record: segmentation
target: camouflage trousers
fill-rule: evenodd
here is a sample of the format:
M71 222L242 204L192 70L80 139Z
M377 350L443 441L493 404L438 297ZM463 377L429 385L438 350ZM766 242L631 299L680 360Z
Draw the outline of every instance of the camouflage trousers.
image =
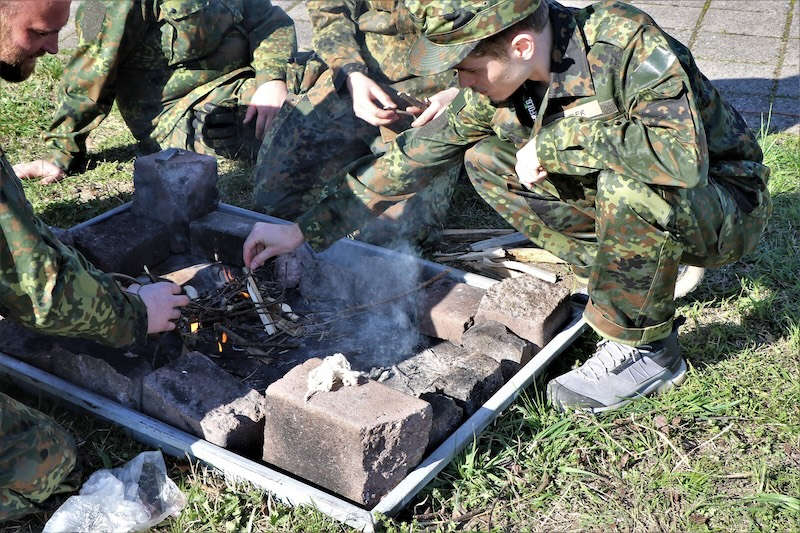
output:
M336 91L330 71L325 71L316 81L311 89L300 95L290 95L261 144L254 174L254 208L276 217L293 220L308 210L339 184L345 170L357 161L360 168L380 158L396 133L410 127L410 119L392 125L392 131L382 130L356 117L353 112L353 102L346 90ZM444 224L455 184L461 172L461 167L445 169L431 179L431 184L410 198L395 205L359 231L359 239L376 244L390 245L394 242L420 243L437 238ZM404 91L419 97L421 92L401 82L392 86L388 90Z
M480 142L466 153L465 162L470 181L481 196L512 225L538 245L573 265L580 274L587 274L589 299L584 315L588 323L603 337L631 345L639 345L667 337L671 330L675 307L673 295L680 263L706 267L717 267L734 261L755 248L771 212L771 201L765 185L758 178L736 179L710 176L708 185L689 189L652 186L611 172L588 176L552 175L529 190L521 186L515 173L516 147L493 137ZM736 199L740 195L748 196L751 209L744 210Z
M249 67L243 67L197 87L184 97L168 104L144 101L135 93L121 91L117 99L121 114L136 139L153 151L173 147L208 155L232 158L254 158L258 147L254 132L255 120L246 125L242 124L250 99L256 88L253 70ZM205 126L213 121L217 127L210 132Z
M22 516L37 511L37 505L54 493L75 490L74 486L64 484L64 480L74 468L76 460L76 450L72 437L51 418L0 393L0 522Z

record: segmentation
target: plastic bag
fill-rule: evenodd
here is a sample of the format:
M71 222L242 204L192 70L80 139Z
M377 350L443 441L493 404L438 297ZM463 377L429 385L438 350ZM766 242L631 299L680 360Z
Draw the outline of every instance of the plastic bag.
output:
M104 533L129 533L148 529L171 515L177 515L186 504L185 497L174 483L167 477L165 464L160 451L142 452L123 466L112 470L103 469L92 474L81 488L78 496L73 496L66 500L45 525L43 533L70 533L81 532Z

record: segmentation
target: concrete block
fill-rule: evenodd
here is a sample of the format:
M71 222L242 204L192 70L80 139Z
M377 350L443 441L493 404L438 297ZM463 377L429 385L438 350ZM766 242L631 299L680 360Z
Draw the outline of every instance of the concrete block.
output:
M141 409L142 379L152 371L152 367L141 357L131 358L125 368L120 368L105 359L82 353L76 353L57 345L51 350L52 364L52 373L78 386L98 394L132 409L137 410Z
M365 380L358 385L315 394L307 403L304 399L308 373L322 362L318 359L312 359L288 372L285 377L269 386L266 392L267 417L265 427L263 460L289 471L355 502L370 506L399 483L419 462L429 441L432 421L432 408L427 402L395 391L375 381Z
M553 284L539 280L531 276L526 275L520 277L507 279L490 287L481 301L475 319L475 324L496 321L504 325L515 334L535 344L534 353L543 347L555 334L570 315L569 290L564 284Z
M280 255L275 258L274 267L274 280L282 290L292 289L299 286L306 270L311 267L315 260L308 246L302 246L289 253Z
M49 226L50 230L57 239L64 244L71 247L74 246L74 240L72 235L69 229L61 228L53 226Z
M244 241L249 234L254 224L252 219L218 211L213 211L189 224L190 231L191 253L198 256L205 257L211 260L218 260L228 265L243 266L242 250Z
M76 385L96 393L133 409L139 409L140 405L142 379L153 370L148 359L142 358L127 350L114 349L87 340L44 335L24 327L11 320L0 320L0 338L4 339L0 351L38 368L51 373Z
M143 412L222 447L252 453L260 449L263 435L264 413L264 399L262 395L239 382L200 352L190 352L170 364L159 369L145 378L143 383L142 404Z
M167 226L155 220L141 217L127 210L98 223L69 232L76 248L80 251L98 268L107 272L117 272L136 277L143 272L143 265L151 267L165 260L170 255L169 238L169 230Z
M451 398L439 393L424 393L419 397L430 404L432 409L432 425L429 442L427 450L431 451L449 436L461 423L464 417L462 408Z
M10 319L1 319L0 324L0 339L2 339L2 346L0 346L0 352L4 353L47 372L52 372L52 351L55 344L55 338L39 334Z
M726 8L720 8L715 5L705 11L702 23L702 32L730 34L740 34L745 33L753 36L774 37L782 34L787 20L788 6L774 3L769 8L763 9L755 16L749 14L745 15L733 16L731 10ZM678 14L684 10L672 10Z
M500 362L504 360L510 360L520 365L526 364L534 354L534 345L530 342L517 336L500 323L495 321L488 321L472 327L465 332L462 338L462 346L471 352L484 354Z
M174 253L181 253L187 251L189 244L188 223L205 215L215 209L218 203L217 175L217 163L214 157L172 148L157 153L137 158L134 164L134 181L135 191L132 209L135 215L157 220L167 225L171 232L170 245Z
M471 325L485 290L462 283L458 283L451 280L442 280L435 283L422 292L419 299L418 316L420 331L427 335L460 344L463 333Z
M748 94L753 95L770 95L774 81L774 64L758 64L740 63L707 59L698 59L697 64L701 71L724 96Z
M464 416L470 416L493 394L503 385L502 369L500 363L487 356L470 352L449 342L443 342L426 350L395 365L393 375L383 383L399 391L419 397L427 393L438 393L453 399L464 412Z
M700 32L692 50L696 59L708 59L724 61L729 61L733 58L742 63L761 63L776 64L781 46L780 37L766 37L750 35L739 35L705 32Z

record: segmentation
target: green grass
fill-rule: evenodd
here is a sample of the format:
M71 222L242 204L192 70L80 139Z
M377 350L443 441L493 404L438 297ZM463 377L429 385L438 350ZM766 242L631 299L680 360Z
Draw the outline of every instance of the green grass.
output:
M797 135L764 135L762 145L773 174L769 185L774 201L774 215L758 249L743 260L709 273L699 289L679 302L678 312L688 318L680 337L690 369L687 383L663 396L642 400L608 416L563 415L548 407L541 394L545 381L577 364L591 354L595 338L585 334L537 382L394 519L385 520L385 529L392 532L431 531L667 530L672 531L800 531L800 155ZM199 465L168 458L170 474L186 493L189 503L181 515L156 527L156 531L345 531L349 529L309 508L292 509L247 484L233 484ZM91 138L92 168L53 187L25 183L26 192L35 208L51 225L70 226L131 197L131 171L136 148L115 112ZM48 58L31 81L15 86L4 85L0 100L0 142L12 163L31 159L40 153L39 135L53 110L50 96L60 70L60 58ZM59 404L17 391L15 396L54 416L77 437L84 473L126 461L145 448L111 425L72 413ZM500 223L465 185L459 190L450 225L478 227ZM249 207L249 168L225 160L221 164L221 195L225 201ZM4 531L37 531L62 499L49 500L44 512L5 526Z

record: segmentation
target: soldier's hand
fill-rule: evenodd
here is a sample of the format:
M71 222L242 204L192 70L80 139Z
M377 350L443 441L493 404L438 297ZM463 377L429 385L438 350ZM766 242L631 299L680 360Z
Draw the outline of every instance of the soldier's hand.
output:
M353 100L353 111L356 116L374 126L388 125L399 119L399 115L393 111L398 107L383 89L375 82L361 72L353 72L348 75L347 85Z
M411 124L412 127L421 127L439 117L447 108L449 104L453 101L460 91L459 87L452 87L439 92L435 94L428 99L429 105Z
M288 94L286 83L281 80L273 80L260 85L251 98L243 123L246 124L256 117L255 134L258 139L262 139L265 132L279 111L285 100Z
M236 113L235 107L207 102L200 108L194 108L192 126L195 131L195 138L218 153L232 157L239 149L242 142L239 122Z
M546 170L540 166L536 149L535 139L532 139L517 152L517 161L515 167L520 183L525 187L529 187L534 184L547 178L548 175Z
M18 178L23 179L31 179L40 178L40 184L51 184L57 182L67 176L64 170L49 161L40 159L31 162L18 164L13 166L14 171Z
M301 246L305 240L298 224L272 224L259 222L254 225L243 246L243 258L245 266L253 270L264 264L266 260L274 256L290 252Z
M146 285L131 285L125 290L139 295L147 309L148 327L148 334L174 330L176 326L174 321L181 317L179 308L189 304L189 298L181 292L181 287L174 283L168 282L160 282Z

